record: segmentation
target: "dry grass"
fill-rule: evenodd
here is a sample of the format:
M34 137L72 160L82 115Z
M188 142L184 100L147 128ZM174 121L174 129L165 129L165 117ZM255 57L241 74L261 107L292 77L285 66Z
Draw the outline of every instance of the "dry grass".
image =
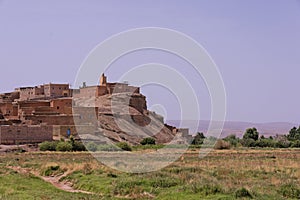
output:
M189 151L174 163L167 167L157 172L142 174L128 174L115 171L101 164L88 153L34 153L12 154L3 154L0 158L4 166L16 166L42 172L50 166L59 166L60 172L79 189L82 189L97 193L102 193L109 196L142 199L152 198L165 199L166 196L175 194L190 195L189 198L193 199L195 195L212 195L223 194L232 197L237 190L244 188L248 190L259 199L260 195L272 198L283 199L277 191L285 185L291 184L297 188L300 188L300 149L283 149L267 150L241 149L239 150L214 150L205 157L200 159L197 151Z

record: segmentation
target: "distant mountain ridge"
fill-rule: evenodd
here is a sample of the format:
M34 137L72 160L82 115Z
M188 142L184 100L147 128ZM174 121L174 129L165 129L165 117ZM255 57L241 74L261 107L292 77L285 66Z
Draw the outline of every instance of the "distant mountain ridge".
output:
M258 130L260 134L269 137L267 136L283 135L288 133L294 126L298 127L300 124L285 122L280 122L260 123L242 122L234 121L225 121L224 126L221 137L225 137L229 135L234 134L239 137L242 137L246 129L254 127ZM200 120L199 125L198 129L197 127L198 132L203 132L207 135L207 130L209 126L210 121L206 120ZM167 123L172 125L179 126L180 122L179 120L167 120ZM185 121L185 124L190 125L188 128L192 129L195 123L195 121L190 120L192 121ZM195 133L191 133L189 134L193 134Z

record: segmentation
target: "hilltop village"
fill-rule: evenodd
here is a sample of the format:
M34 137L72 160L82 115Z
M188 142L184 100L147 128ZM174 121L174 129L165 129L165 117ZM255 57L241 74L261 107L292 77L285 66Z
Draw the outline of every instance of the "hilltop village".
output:
M47 141L58 140L62 138L66 138L72 135L76 138L80 139L93 140L104 143L125 141L135 145L143 138L148 136L155 137L158 143L165 143L170 142L173 138L179 134L189 138L188 129L181 129L165 124L163 117L152 112L147 109L146 97L141 94L139 87L130 86L128 83L109 83L106 76L102 73L99 85L92 86L88 86L84 83L79 89L71 89L69 84L62 84L50 83L32 87L24 87L16 88L13 92L0 94L0 144L16 144L37 143ZM119 127L118 123L125 124L127 129L133 134L130 134ZM161 126L160 131L151 136L151 129ZM116 103L112 105L112 98ZM125 110L123 106L127 106ZM147 125L151 122L151 126Z

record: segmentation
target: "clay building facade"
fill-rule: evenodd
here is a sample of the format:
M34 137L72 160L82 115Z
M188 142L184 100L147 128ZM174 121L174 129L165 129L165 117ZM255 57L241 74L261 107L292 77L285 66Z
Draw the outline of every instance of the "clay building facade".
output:
M57 84L49 83L44 85L44 92L46 97L66 97L70 96L70 91L69 84Z
M69 84L58 84L48 83L50 84L46 84L33 87L24 87L16 88L15 91L18 92L19 92L19 100L28 100L37 99L50 98L67 97L71 96L71 92L69 86Z

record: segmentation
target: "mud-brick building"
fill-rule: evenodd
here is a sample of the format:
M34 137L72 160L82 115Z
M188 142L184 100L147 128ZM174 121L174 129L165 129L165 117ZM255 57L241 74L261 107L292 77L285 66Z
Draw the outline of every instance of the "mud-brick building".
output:
M69 84L65 84L50 83L46 84L32 87L24 87L16 88L15 91L18 92L19 92L19 100L23 101L24 100L38 99L45 98L49 98L66 97L70 97L71 95L71 91L69 87Z
M28 125L13 125L15 126L7 125L4 125L0 126L0 144L10 145L13 144L37 143L39 143L45 141L52 141L53 139L53 126L41 125L32 126Z
M111 83L107 82L107 78L103 73L100 78L100 82L99 85L91 86L86 86L85 82L82 87L78 90L74 90L74 92L73 96L76 97L81 97L88 98L97 97L109 94L118 93L133 93L138 94L140 93L140 89L139 87L131 86L127 83Z

